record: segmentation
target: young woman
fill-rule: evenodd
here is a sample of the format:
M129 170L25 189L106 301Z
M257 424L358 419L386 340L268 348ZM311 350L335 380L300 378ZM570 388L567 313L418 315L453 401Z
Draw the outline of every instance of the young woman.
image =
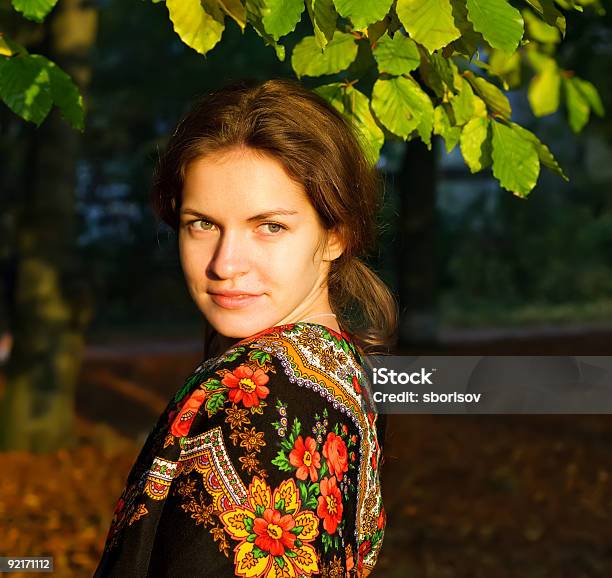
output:
M372 246L380 197L379 182L349 124L322 99L293 82L274 80L258 84L238 83L206 96L179 124L158 164L154 188L154 205L161 218L178 232L181 263L190 293L216 337L216 349L190 376L163 413L141 451L117 505L96 577L324 577L367 576L376 562L386 524L379 481L382 435L369 399L364 354L388 343L396 331L397 305L383 282L359 259Z

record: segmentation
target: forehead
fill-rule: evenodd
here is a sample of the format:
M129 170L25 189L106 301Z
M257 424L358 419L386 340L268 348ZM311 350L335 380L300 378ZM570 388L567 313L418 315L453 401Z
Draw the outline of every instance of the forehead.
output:
M291 178L278 160L267 154L245 148L239 148L212 154L194 160L186 167L183 190L183 205L195 209L225 213L248 216L255 211L269 210L273 207L302 212L315 212L302 185Z

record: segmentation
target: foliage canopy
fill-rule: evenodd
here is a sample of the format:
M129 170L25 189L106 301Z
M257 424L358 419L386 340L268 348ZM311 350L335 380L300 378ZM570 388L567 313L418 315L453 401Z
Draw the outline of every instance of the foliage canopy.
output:
M164 0L172 26L183 42L203 55L213 49L222 38L228 17L243 30L251 25L282 61L286 58L286 48L280 41L290 37L303 17L310 19L313 33L300 39L293 49L290 62L297 77L321 77L321 85L314 89L355 124L373 163L377 160L386 137L419 138L431 149L432 135L440 135L449 153L458 145L471 173L490 168L502 187L519 196L527 196L537 183L542 165L567 179L548 147L533 133L513 121L509 92L527 83L527 97L536 118L556 113L563 103L570 128L577 134L586 126L592 113L603 117L604 108L595 85L560 66L555 54L566 33L566 12L590 10L604 12L598 0ZM0 97L16 114L39 125L55 103L73 127L83 129L83 101L73 81L53 63L0 34ZM12 0L13 7L27 18L39 22L51 11L58 0Z

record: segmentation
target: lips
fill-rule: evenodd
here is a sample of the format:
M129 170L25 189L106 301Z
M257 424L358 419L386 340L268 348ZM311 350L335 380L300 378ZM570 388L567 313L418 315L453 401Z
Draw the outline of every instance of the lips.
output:
M250 306L263 296L260 295L245 293L241 293L237 291L231 291L233 292L214 293L210 293L211 299L219 306L226 309L241 309Z

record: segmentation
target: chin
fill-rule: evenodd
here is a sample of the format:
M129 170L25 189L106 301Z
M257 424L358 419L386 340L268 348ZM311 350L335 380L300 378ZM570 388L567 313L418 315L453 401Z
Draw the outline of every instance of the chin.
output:
M247 312L235 313L219 313L218 311L208 314L204 314L208 321L217 332L225 337L242 339L255 334L274 325L274 321L268 322L259 316Z

